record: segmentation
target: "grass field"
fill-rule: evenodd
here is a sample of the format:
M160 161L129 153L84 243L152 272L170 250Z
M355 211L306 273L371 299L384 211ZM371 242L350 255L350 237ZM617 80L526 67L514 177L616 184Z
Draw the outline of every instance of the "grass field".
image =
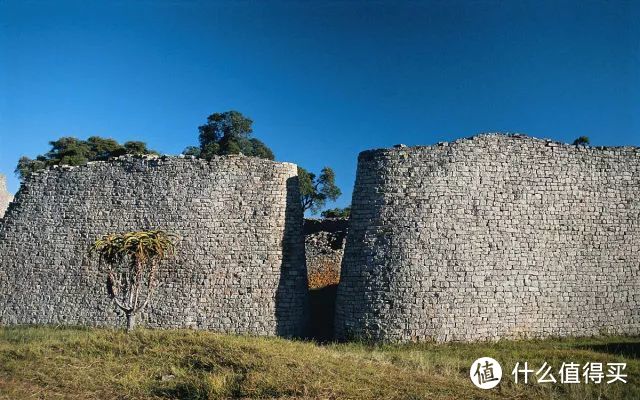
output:
M640 338L616 337L533 341L506 341L476 344L429 344L394 346L372 346L358 343L320 345L309 342L227 335L185 330L139 330L129 335L120 331L103 329L18 327L0 329L0 397L9 399L46 398L91 399L156 399L169 398L192 399L226 398L377 399L566 399L640 399L638 380ZM563 362L627 362L628 384L515 384L510 373L516 361L527 361L538 369L545 360L557 370ZM468 376L471 362L481 356L491 356L501 362L504 372L503 379L496 389L482 390L474 388Z

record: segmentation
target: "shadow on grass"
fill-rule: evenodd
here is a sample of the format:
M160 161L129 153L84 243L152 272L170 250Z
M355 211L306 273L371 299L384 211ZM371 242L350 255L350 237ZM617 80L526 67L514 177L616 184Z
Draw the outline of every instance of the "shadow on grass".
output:
M597 352L604 353L632 358L640 358L640 342L623 342L617 343L598 344L584 345L578 347L578 348Z

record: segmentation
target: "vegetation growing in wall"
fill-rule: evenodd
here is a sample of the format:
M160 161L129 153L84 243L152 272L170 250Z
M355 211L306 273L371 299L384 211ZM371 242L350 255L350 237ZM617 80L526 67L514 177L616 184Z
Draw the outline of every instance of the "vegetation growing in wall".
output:
M572 144L578 146L582 146L589 145L590 143L590 139L586 136L581 136L577 138L576 138Z
M107 291L109 296L119 308L123 310L127 319L127 331L132 331L135 327L135 316L146 307L157 285L157 271L160 261L174 252L173 235L160 230L150 230L106 235L96 240L90 248L90 254L99 254L99 264L105 264L107 268Z
M34 159L24 156L20 158L17 166L15 172L22 180L31 173L55 165L68 165L75 166L85 164L90 161L100 161L127 154L157 154L155 151L148 149L146 143L139 141L127 141L123 145L112 139L95 136L91 136L87 140L83 140L72 137L65 137L49 142L51 146L51 150L45 154L39 155Z
M216 155L241 154L248 156L256 157L274 160L274 154L271 149L258 139L251 137L253 130L252 126L253 121L239 112L232 110L220 113L213 113L207 117L207 122L198 128L200 147L189 146L182 153L186 155L191 155L205 159L209 159Z
M189 146L181 153L208 160L217 155L239 154L271 160L275 159L273 151L263 142L253 136L253 121L238 111L232 110L209 115L205 124L198 126L200 146ZM115 140L92 135L86 140L69 137L63 137L50 143L52 150L33 159L25 156L21 157L15 170L16 174L22 179L34 172L56 165L83 165L90 161L101 161L127 154L159 154L147 147L146 143L139 141L130 141L120 144ZM299 167L299 176L301 201L304 211L310 210L312 214L316 214L325 207L327 200L335 201L342 193L335 183L335 173L330 167L324 167L318 176ZM339 209L329 210L337 213Z
M252 125L254 121L237 111L232 110L220 113L213 113L207 117L207 122L198 128L200 146L188 146L182 154L195 156L200 158L209 159L216 155L240 154L267 159L274 160L274 153L268 146L258 139L251 137L253 130ZM327 200L335 200L341 195L341 191L335 184L335 172L329 167L323 168L319 176L309 172L301 166L298 170L301 196L301 201L304 211L310 210L314 215L326 205Z

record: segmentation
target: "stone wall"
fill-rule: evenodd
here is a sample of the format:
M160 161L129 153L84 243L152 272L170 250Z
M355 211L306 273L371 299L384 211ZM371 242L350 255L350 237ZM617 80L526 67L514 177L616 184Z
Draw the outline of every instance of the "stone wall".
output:
M340 275L340 270L344 249L348 221L345 219L326 219L320 220L306 219L304 224L306 261L310 288L315 289L326 286L338 284Z
M334 336L335 304L336 294L340 276L340 269L343 256L348 223L347 219L334 218L336 219L305 219L304 227L305 239L305 249L308 273L310 309L310 337L317 341L324 342L333 340Z
M6 181L6 177L0 173L0 218L2 218L10 202L12 201L13 197L7 190Z
M308 304L301 215L296 165L239 156L227 156L208 161L185 158L125 157L108 162L98 162L76 168L64 167L33 174L22 186L0 229L0 323L5 324L73 324L103 326L121 325L124 321L106 295L105 278L86 254L91 241L106 233L160 228L179 235L175 257L162 265L160 275L161 286L139 322L149 327L207 329L224 332L290 336L300 335L305 324Z
M446 341L601 334L640 334L640 148L584 148L515 135L487 135L431 146L364 151L359 157L351 217L336 305L336 333L339 338L357 337L385 341L437 340Z

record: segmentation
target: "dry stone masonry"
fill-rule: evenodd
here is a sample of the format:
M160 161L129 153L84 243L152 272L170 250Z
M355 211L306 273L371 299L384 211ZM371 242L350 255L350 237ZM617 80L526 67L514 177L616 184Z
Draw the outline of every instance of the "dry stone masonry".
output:
M597 334L640 334L640 148L600 148L577 147L518 135L489 134L427 147L402 147L361 152L346 243L342 257L344 226L336 232L323 225L329 222L307 223L307 256L312 272L342 262L335 310L335 334L338 339L358 338L379 341L467 341L525 337L578 336ZM87 252L90 242L107 233L159 228L178 234L177 255L160 267L161 286L139 322L147 327L208 329L222 332L291 336L302 336L309 314L304 235L296 165L239 156L217 157L210 161L176 157L123 157L107 162L96 162L80 167L61 167L33 174L24 183L0 223L0 324L44 324L122 326L123 319L105 293L105 278ZM323 337L331 338L335 284L313 291L324 313L314 312Z
M315 340L323 342L333 340L334 336L335 303L337 288L339 284L340 270L344 249L348 223L348 219L331 218L329 219L305 219L304 227L306 260L307 264L309 286L310 320L310 334Z
M7 191L6 182L6 177L0 173L0 218L2 218L6 210L13 198L13 196Z
M339 338L360 338L384 341L466 341L524 337L640 333L640 149L628 147L608 148L584 148L521 136L489 134L428 147L407 147L366 151L360 154L349 229L336 305L336 333Z
M161 286L139 322L149 327L207 329L224 332L292 336L301 335L306 322L307 292L301 204L300 206L296 165L239 156L226 156L209 161L184 158L125 157L108 162L97 162L81 167L64 167L33 174L22 186L0 227L0 324L76 324L98 326L121 326L123 319L106 295L104 275L99 274L95 261L86 256L90 242L107 233L160 228L177 234L179 238L175 257L162 265L160 275Z
M337 284L340 276L340 270L344 249L348 220L344 219L326 219L320 220L310 219L306 219L304 225L306 261L310 288L314 289L333 284Z

